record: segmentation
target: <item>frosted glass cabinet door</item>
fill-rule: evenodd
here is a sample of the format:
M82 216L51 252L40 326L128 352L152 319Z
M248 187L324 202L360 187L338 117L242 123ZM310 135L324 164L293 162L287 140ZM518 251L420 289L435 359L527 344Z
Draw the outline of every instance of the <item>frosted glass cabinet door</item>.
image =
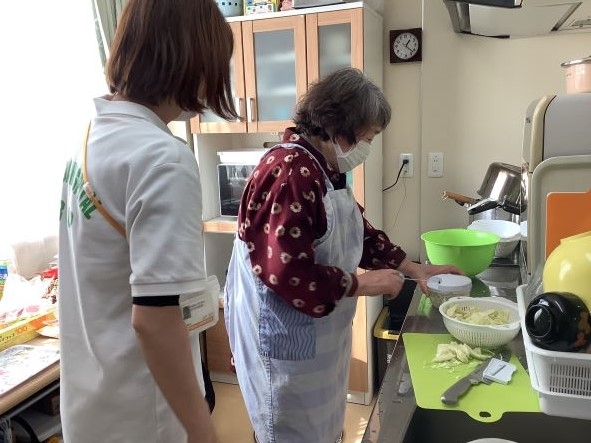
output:
M363 69L363 11L360 9L348 10L311 14L306 17L308 61L308 82L312 82L341 68L352 67Z
M351 66L351 23L344 23L342 24L326 25L318 28L319 54L319 74L321 78L339 69Z
M256 108L258 120L268 121L287 120L291 118L297 96L296 85L296 71L295 50L294 31L290 29L266 32L259 32L254 35L255 53L255 63L257 98Z
M239 99L244 96L244 91L237 92L236 83L236 69L235 65L234 60L231 60L230 72L231 76L231 82L232 96L236 110L239 112ZM218 116L210 110L206 110L201 116L201 123L216 123L225 122L226 120ZM242 79L240 83L243 83Z
M246 87L246 111L248 132L268 132L282 131L288 126L292 125L291 120L297 99L306 90L306 75L305 20L303 16L296 16L243 22L245 75Z
M234 120L228 121L217 115L210 110L206 110L203 114L199 116L200 126L200 132L205 133L234 132L246 132L246 122L243 120ZM232 98L235 108L239 115L243 115L245 106L244 101L244 95L243 78L238 82L236 78L236 68L232 59L231 66L231 80ZM237 83L242 85L242 91L237 91Z
M230 68L232 92L232 97L237 112L242 119L231 121L227 121L207 110L201 115L191 120L191 131L194 133L242 133L246 132L245 92L244 73L243 55L242 32L242 23L238 22L231 22L230 26L232 30L234 39L234 48Z

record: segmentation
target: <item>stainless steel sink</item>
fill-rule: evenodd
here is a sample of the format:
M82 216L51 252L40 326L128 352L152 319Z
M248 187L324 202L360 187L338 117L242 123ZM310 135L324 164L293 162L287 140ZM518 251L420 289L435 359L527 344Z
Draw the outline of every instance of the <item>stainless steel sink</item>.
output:
M583 441L589 441L591 437L591 420L582 420L552 416L541 413L505 413L499 421L491 423L483 423L473 419L463 412L457 411L424 409L416 407L402 443L464 443L483 438L499 438L521 443L579 443Z
M419 310L421 295L419 288L415 293L402 329L402 340L398 341L383 380L378 398L369 420L363 439L363 443L465 443L484 438L498 438L520 443L575 443L591 441L591 420L584 420L552 416L541 413L505 413L498 422L486 423L475 420L462 411L423 409L417 406L404 347L404 332L433 333L446 333L441 316L437 310ZM492 266L473 280L472 296L501 296L516 302L516 287L521 284L521 269L514 266ZM510 347L523 366L527 368L523 341L519 336L511 342ZM511 402L510 396L506 401Z

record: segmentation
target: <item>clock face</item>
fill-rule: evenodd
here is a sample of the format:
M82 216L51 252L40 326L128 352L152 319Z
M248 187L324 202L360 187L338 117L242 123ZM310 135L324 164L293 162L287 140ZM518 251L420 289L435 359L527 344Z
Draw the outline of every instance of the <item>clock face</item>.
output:
M398 35L394 40L392 45L392 49L395 55L399 58L403 60L407 60L411 58L416 54L419 49L419 41L417 37L413 34L409 32L405 32Z

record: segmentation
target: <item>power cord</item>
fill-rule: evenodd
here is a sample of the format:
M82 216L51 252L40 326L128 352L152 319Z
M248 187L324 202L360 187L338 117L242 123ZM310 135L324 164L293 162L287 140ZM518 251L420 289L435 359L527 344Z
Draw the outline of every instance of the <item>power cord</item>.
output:
M390 229L390 231L394 231L393 230L396 225L400 212L405 201L407 196L406 182L404 179L402 183L403 187L404 193L401 201L395 216L394 220Z
M405 166L409 164L409 160L408 159L404 159L402 162L402 165L401 165L396 178L395 182L391 185L382 190L382 192L384 192L390 189L396 185L397 184L400 177L401 173Z

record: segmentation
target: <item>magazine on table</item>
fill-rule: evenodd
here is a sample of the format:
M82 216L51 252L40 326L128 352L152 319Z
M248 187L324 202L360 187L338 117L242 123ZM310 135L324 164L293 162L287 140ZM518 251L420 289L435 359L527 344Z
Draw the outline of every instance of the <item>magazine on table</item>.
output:
M59 349L50 347L23 345L17 345L8 348L0 352L0 396L18 386L59 361Z

